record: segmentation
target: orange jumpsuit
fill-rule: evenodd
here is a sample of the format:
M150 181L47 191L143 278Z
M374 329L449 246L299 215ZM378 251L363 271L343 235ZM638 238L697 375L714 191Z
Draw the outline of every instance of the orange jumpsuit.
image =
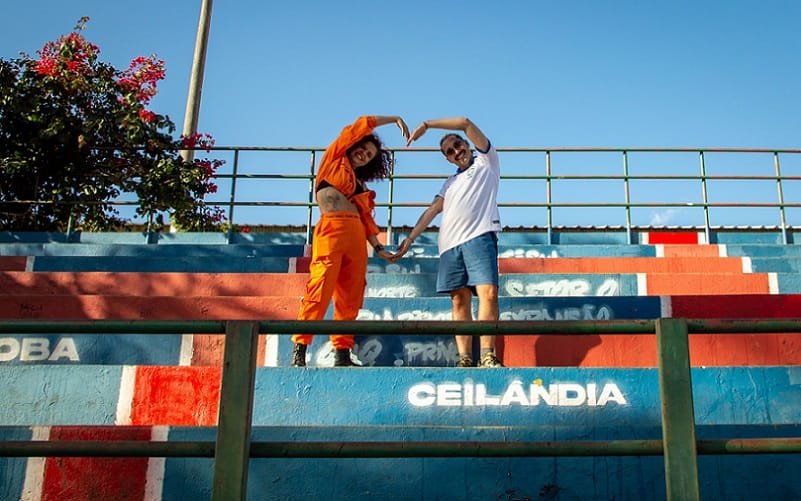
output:
M380 232L373 218L375 192L369 190L356 194L356 175L345 152L374 130L376 122L373 116L363 116L344 128L339 136L325 151L315 181L315 187L323 180L343 194L356 206L358 213L342 212L331 212L322 214L314 229L310 273L298 316L299 320L322 320L333 297L334 300L334 320L355 320L362 305L366 285L367 253L365 242L368 235L375 235ZM329 337L335 349L351 349L354 344L354 336L350 334L333 334ZM311 345L313 336L308 334L297 334L291 337L295 344Z

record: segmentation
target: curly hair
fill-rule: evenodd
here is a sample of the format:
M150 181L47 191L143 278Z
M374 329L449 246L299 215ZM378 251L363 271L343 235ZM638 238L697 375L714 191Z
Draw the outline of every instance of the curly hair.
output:
M383 145L379 137L375 134L371 134L366 136L348 150L347 155L352 149L369 142L375 145L378 153L369 163L355 170L356 175L358 179L365 182L367 181L380 180L389 177L393 167L393 159L390 151L384 149Z

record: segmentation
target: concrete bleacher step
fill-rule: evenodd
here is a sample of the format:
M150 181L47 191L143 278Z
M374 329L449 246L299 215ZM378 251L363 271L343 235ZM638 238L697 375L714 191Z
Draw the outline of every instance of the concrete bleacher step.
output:
M453 369L456 355L452 336L357 336L356 354L371 368L328 369L332 352L326 336L315 336L309 369L288 368L291 345L288 336L259 336L253 439L297 442L321 440L521 441L658 439L661 435L654 335L504 336L497 341L506 369ZM302 242L290 238L270 245L227 244L224 235L180 237L144 246L131 234L129 244L87 234L84 243L0 246L0 269L17 270L0 273L0 319L295 319L305 279ZM4 335L0 340L0 427L3 438L52 440L97 439L214 441L223 339L213 335L53 335ZM641 318L793 318L801 316L801 276L795 270L794 246L640 245L529 245L531 237L515 235L502 238L501 320ZM662 457L601 457L597 458L256 459L251 462L249 499L323 498L506 499L644 499L665 497ZM698 438L801 436L801 336L780 334L748 335L734 333L689 336ZM0 499L21 499L23 490L38 485L44 499L142 499L160 494L163 499L207 499L212 485L211 459L148 459L38 458L0 460ZM394 265L371 257L367 295L360 319L450 319L450 300L433 293L437 260L430 246ZM801 499L798 483L764 482L764 478L792 478L801 467L801 456L699 457L702 497L730 499ZM311 470L321 482L307 482Z
M742 259L735 257L675 257L657 258L643 257L621 258L602 257L600 258L573 258L551 259L523 258L511 258L499 259L499 270L503 273L536 273L541 272L560 273L623 273L627 272L660 273L702 273L707 272L730 273L743 272Z
M26 268L27 258L24 256L0 256L0 271L24 271Z
M753 258L794 257L801 257L801 245L785 244L751 244L744 243L740 244L728 244L724 246L726 254L730 256L748 256Z
M146 272L0 272L0 295L60 295L73 294L84 295L199 296L302 296L309 275L302 273L254 273L245 275L236 273ZM771 290L769 274L682 273L670 274L554 274L508 273L500 276L499 295L515 297L605 296L720 294L741 294L798 292L799 278L795 275L788 275L775 284L776 290ZM418 297L438 297L436 290L436 275L432 273L410 274L393 274L369 273L365 297L409 298Z
M180 320L188 318L212 320L293 320L297 314L299 297L199 297L65 296L40 295L36 296L9 296L7 301L0 302L0 318L23 320L89 319L104 320ZM653 319L666 316L685 318L796 318L801 308L801 295L759 295L639 297L610 297L500 298L501 320L564 320ZM119 363L216 364L221 360L222 348L219 336L199 335L68 335L54 333L47 336L10 335L3 338L0 360L10 363L27 363L46 360L51 363ZM499 339L499 354L507 366L647 366L655 364L655 344L647 336L607 334L570 336L524 335L506 336ZM693 365L724 365L743 360L769 365L801 362L801 339L791 334L776 333L755 335L727 334L692 336ZM367 365L388 366L453 366L458 358L451 335L357 335L356 355ZM451 318L449 298L416 298L408 300L368 298L358 318L368 320L431 320ZM260 365L288 365L291 351L289 335L273 336L271 344L262 336L260 342ZM317 336L310 350L312 365L330 362L331 349L326 336Z
M189 318L201 320L231 320L286 319L295 318L300 302L300 296L154 296L78 294L46 295L21 295L2 296L0 304L0 319L62 319L79 320L83 319L152 320L177 320Z
M801 258L789 257L754 258L748 258L744 258L750 265L750 272L764 272L791 273L801 273Z
M499 257L507 258L518 257L553 258L568 257L655 257L657 253L657 247L653 245L616 245L602 244L568 245L516 244L498 244ZM410 257L437 257L439 253L437 245L420 245L414 244L409 251ZM389 249L396 248L390 244Z
M41 243L40 254L28 258L28 267L34 273L0 276L9 298L0 309L2 318L178 319L185 315L209 319L294 319L303 290L309 258L290 256L304 249L299 244L209 244L157 245L94 243L68 244ZM656 318L664 316L710 315L692 308L710 303L693 299L691 307L682 306L683 297L711 296L719 317L739 315L744 311L741 300L732 302L723 296L740 295L744 301L755 300L769 311L773 307L762 296L801 292L801 280L793 273L745 273L757 258L727 256L725 246L673 245L532 245L513 243L504 249L521 255L534 254L551 257L501 258L501 320L537 320L639 318ZM451 319L450 301L434 291L437 258L423 255L434 248L422 246L423 252L391 264L374 257L369 260L367 298L358 318L394 320ZM602 338L598 348L577 339L570 342L579 347L558 358L554 350L535 353L536 338L520 338L520 350L507 350L512 364L562 363L565 358L591 364L619 360L627 339L644 354L633 357L636 365L652 359L651 351L627 336L619 346ZM442 344L443 336L417 340L365 335L360 346L381 344L381 356L373 357L370 363L414 365L416 352L444 353L432 365L448 365L454 361L447 344ZM219 346L197 335L198 354L211 344L213 353L203 363L219 361ZM281 366L287 336L280 337L276 357ZM22 244L10 244L5 250L26 250ZM85 270L68 272L43 271L49 269ZM510 347L515 347L519 338L509 338ZM520 352L527 354L518 360L511 354ZM119 255L95 255L115 252Z
M149 296L302 296L307 278L307 274L285 273L254 273L245 275L236 273L135 272L0 272L0 295L33 295L40 294L63 295L74 294L78 295Z
M255 273L309 272L310 258L306 257L213 257L135 257L95 256L32 256L27 258L19 256L0 256L0 271L118 271L164 272ZM798 273L801 269L801 258L693 257L667 257L663 258L643 257L606 257L598 258L587 257L583 258L499 258L500 273L658 273L715 272L722 273L755 272L761 273L770 272ZM368 273L436 273L438 265L438 257L403 257L393 264L379 258L373 257L368 260Z
M498 296L610 296L724 294L792 293L801 291L798 276L789 274L780 281L766 273L745 274L740 272L720 273L686 273L618 273L614 274L588 273L502 273L499 278ZM423 297L436 296L436 273L406 274L368 273L366 297Z
M31 271L96 271L119 272L180 272L231 273L279 273L292 271L291 266L295 261L295 257L243 257L237 258L227 257L223 259L218 257L164 257L160 258L144 257L84 256L35 256L28 258L30 263L27 268Z
M304 255L305 245L289 244L197 244L167 245L111 243L105 244L70 243L0 243L0 256L86 256L147 257L215 257L219 258L238 257L292 257Z

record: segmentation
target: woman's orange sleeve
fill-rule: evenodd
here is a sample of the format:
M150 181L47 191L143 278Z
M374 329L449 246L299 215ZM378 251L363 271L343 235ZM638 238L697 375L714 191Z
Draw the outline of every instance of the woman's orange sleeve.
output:
M375 116L361 116L352 124L344 127L339 135L326 150L326 156L330 155L333 158L344 156L347 150L366 136L372 133L376 126L376 120Z
M324 154L316 178L316 185L323 179L347 196L353 193L355 186L355 174L346 155L347 150L373 131L376 125L376 118L372 116L361 116L354 123L345 127L337 138L329 145Z

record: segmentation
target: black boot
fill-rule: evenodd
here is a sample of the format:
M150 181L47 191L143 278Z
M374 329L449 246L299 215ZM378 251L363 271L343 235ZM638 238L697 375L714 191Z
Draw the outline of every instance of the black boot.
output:
M334 367L346 367L357 366L351 359L351 349L335 349L335 356Z
M306 355L307 345L299 344L295 344L293 349L292 356L292 367L306 367Z

